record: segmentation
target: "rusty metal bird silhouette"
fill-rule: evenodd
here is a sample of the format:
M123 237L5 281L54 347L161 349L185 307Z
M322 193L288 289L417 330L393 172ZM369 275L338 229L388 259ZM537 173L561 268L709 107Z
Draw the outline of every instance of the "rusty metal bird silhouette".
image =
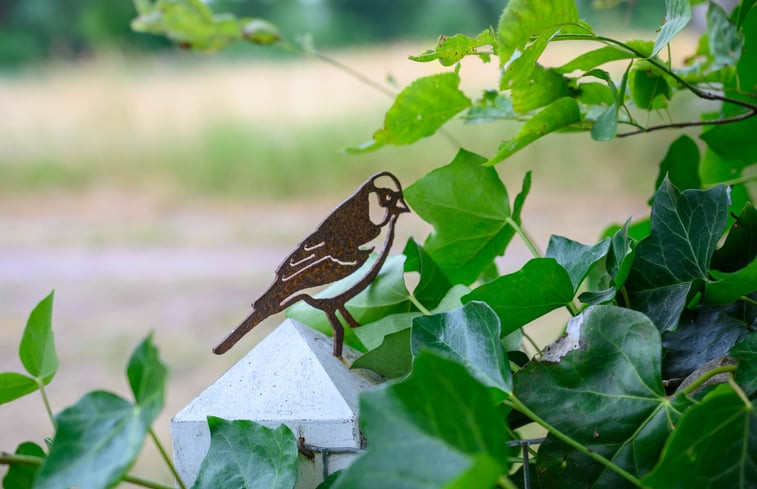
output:
M316 230L301 242L298 246L276 269L276 278L266 291L252 304L253 311L212 350L218 355L227 351L255 326L268 317L285 309L299 300L324 311L332 327L334 340L333 355L341 357L344 334L343 326L337 315L338 311L352 328L361 326L345 308L345 303L367 287L377 276L387 257L394 238L394 230L398 216L409 210L403 198L400 182L393 174L385 171L374 175L327 217ZM379 236L383 227L387 228L383 246L378 252L378 257L366 274L349 289L332 297L318 298L302 291L331 283L351 275L364 265L374 248L365 246ZM377 184L381 179L388 180L389 187ZM371 212L372 207L380 212L378 216Z

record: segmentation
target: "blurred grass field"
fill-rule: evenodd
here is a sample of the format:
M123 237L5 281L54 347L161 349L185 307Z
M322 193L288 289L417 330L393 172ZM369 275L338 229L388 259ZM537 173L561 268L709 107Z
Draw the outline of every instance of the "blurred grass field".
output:
M328 64L310 59L219 62L187 55L134 59L106 52L94 59L73 64L41 65L0 80L0 371L20 370L15 353L29 310L54 287L56 294L53 323L62 367L48 390L55 411L73 403L89 389L106 388L128 396L123 371L131 349L151 330L171 371L166 409L157 424L158 434L168 443L168 419L256 343L282 317L274 317L226 357L212 357L210 347L247 312L250 300L268 283L280 258L342 199L373 172L386 169L395 172L406 186L427 172L452 160L458 145L491 156L499 141L515 134L517 124L466 125L456 120L447 127L455 142L439 134L410 147L388 148L365 155L347 155L341 149L366 141L381 124L390 98ZM604 143L592 142L587 134L559 134L542 139L497 167L513 198L525 171L533 169L533 187L523 214L524 226L544 249L551 232L586 242L593 242L607 223L645 214L660 159L679 132L662 132ZM439 65L412 63L406 57L428 47L402 44L332 54L341 62L396 91L421 75L441 72ZM0 432L0 450L10 450L29 437L39 441L51 431L37 394L0 407L0 417L15 421ZM472 99L497 82L497 67L468 59L462 68L463 88ZM170 482L153 450L149 447L136 470ZM515 241L501 263L502 270L514 270L529 257L524 247ZM411 234L422 241L429 228L412 215L399 226L402 240ZM576 53L568 48L547 53L555 64ZM691 100L681 97L672 108L685 118ZM549 341L553 332L536 325L532 334L540 341ZM691 52L692 40L683 37L679 54ZM548 318L559 326L567 317L558 311Z

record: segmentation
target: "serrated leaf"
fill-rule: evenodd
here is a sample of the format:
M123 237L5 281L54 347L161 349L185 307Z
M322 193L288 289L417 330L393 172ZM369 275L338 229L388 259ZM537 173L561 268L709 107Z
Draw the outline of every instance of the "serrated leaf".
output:
M514 229L507 223L511 215L507 190L494 169L482 167L485 158L461 149L450 164L434 170L407 188L404 193L405 199L419 216L435 228L422 245L452 283L471 284L492 263L495 257L501 255L514 235Z
M351 368L361 368L368 369L377 373L387 379L391 379L405 376L411 369L412 361L412 357L410 345L410 328L408 327L385 335L381 344L358 358L352 363Z
M666 154L662 161L660 162L659 171L655 185L655 189L660 188L666 175L674 186L680 190L693 189L697 189L701 188L701 180L699 174L699 167L700 155L699 150L695 142L688 135L683 135L678 138L670 145Z
M508 473L505 424L488 389L476 381L462 365L429 352L422 352L415 359L411 375L404 381L365 392L360 397L360 419L364 434L368 440L368 450L344 470L333 485L333 489L399 489L427 489L431 487L464 487L468 489L489 489L494 486L500 475Z
M686 304L686 298L693 281L707 279L710 259L726 224L728 203L726 189L720 186L707 190L687 190L682 193L666 178L655 195L652 210L650 235L639 243L634 250L635 258L626 284L631 302L631 307L648 315L662 332L674 329Z
M632 59L640 57L637 54L622 47L611 45L596 49L582 54L570 61L555 69L559 72L567 74L577 70L587 71L591 70L608 62L626 59ZM652 54L653 43L649 41L639 40L631 40L624 43L642 54L642 57L648 57Z
M441 356L452 359L465 367L471 375L484 385L497 389L506 394L512 390L511 376L500 336L500 323L498 317L490 307L484 303L473 301L456 310L430 316L422 316L413 320L411 340L412 355L418 355L421 350L429 350Z
M19 357L24 367L29 374L41 380L46 385L53 379L58 367L58 357L55 349L54 336L52 329L52 313L54 290L34 307L28 319L19 347Z
M412 306L409 300L409 293L405 287L404 276L404 255L390 255L387 259L377 277L369 286L347 302L346 307L356 320L362 325L374 322L385 316L410 311ZM301 301L287 309L286 316L297 320L327 335L332 335L332 330L330 324L325 314L320 309L316 309ZM353 284L363 276L361 272L371 267L375 261L375 256L368 259L365 265L349 277L332 284L314 296L317 297L331 297L350 288ZM345 343L360 351L365 351L365 347L361 344L352 328L345 328Z
M663 345L665 349L663 355L663 374L665 378L683 378L709 361L727 353L731 347L743 339L749 332L749 327L757 326L757 307L741 303L724 306L701 306L683 313L677 330L665 332L662 336Z
M2 480L2 485L3 489L28 489L32 487L36 475L39 470L39 466L15 464L11 464ZM14 453L17 455L24 455L44 458L46 455L42 448L32 442L24 442L19 445Z
M371 141L357 148L349 148L348 152L360 152L374 150L386 144L406 145L433 134L449 120L463 110L471 106L472 102L458 87L460 79L456 72L447 72L418 78L398 94L393 104L386 114L383 127L375 132Z
M564 97L556 100L536 114L522 125L514 137L507 141L502 142L498 151L486 164L490 166L502 161L534 141L550 133L580 121L580 111L574 98Z
M567 24L576 23L579 19L575 2L568 0L561 0L546 2L542 2L535 0L513 0L508 3L500 17L496 32L497 36L497 52L500 59L500 66L504 66L516 51L522 51L532 36L537 36L542 32L548 29L563 26Z
M95 391L87 394L76 403L56 416L57 430L48 456L39 472L33 489L55 489L74 487L81 489L96 489L113 487L122 479L140 452L149 427L144 421L141 410L117 395L102 391Z
M451 288L452 284L425 249L420 245L411 237L408 241L403 252L406 257L404 269L405 272L419 272L420 278L418 285L414 289L413 294L417 300L421 302L426 308L435 308Z
M477 48L487 45L493 45L495 42L494 34L491 28L480 33L477 37L473 38L462 34L456 34L452 36L440 36L434 49L425 52L419 56L409 56L409 59L418 62L425 62L437 60L444 66L452 66L466 56L471 55L479 55L484 61L488 61L489 53L477 53Z
M665 0L666 10L666 15L665 22L661 27L655 40L654 46L651 55L657 55L688 23L692 17L691 6L688 0Z
M592 306L569 321L568 336L557 342L562 345L560 358L552 356L549 360L533 361L514 375L514 392L522 402L542 418L573 439L637 476L643 475L652 468L686 401L682 397L672 400L666 398L660 371L660 336L652 322L641 313L613 306ZM565 487L589 487L616 488L627 487L628 482L577 451L563 447L560 458L546 446L539 450L536 467L542 477Z
M705 489L726 488L742 489L753 488L757 475L757 400L748 405L730 386L722 385L706 395L703 400L685 412L667 443L657 466L642 482L648 487L663 489L677 489L692 488Z
M502 336L509 334L522 326L554 309L564 306L573 299L574 294L570 277L563 267L552 258L535 258L526 263L522 269L480 286L462 298L463 302L482 301L488 304L499 316Z
M139 344L131 356L126 371L130 386L137 405L143 409L146 423L151 424L162 410L164 404L165 384L168 372L166 367L161 361L158 350L152 343L152 333Z
M757 390L757 332L752 332L742 341L734 346L729 352L729 356L735 359L738 363L736 372L734 374L734 378L745 392L747 396L752 396Z
M226 489L245 488L268 489L293 489L297 479L297 461L298 453L297 442L291 430L285 424L273 429L248 420L239 420L229 421L213 416L208 416L208 424L211 438L208 453L202 462L193 489L211 489L222 488Z
M7 403L24 396L37 390L40 387L35 379L19 373L11 372L0 373L0 404Z
M594 264L607 255L611 243L610 239L605 239L594 245L585 245L576 241L571 240L561 236L551 235L545 255L545 258L553 258L566 270L573 286L573 292L576 292L591 268Z
M525 114L534 110L547 106L553 102L569 95L568 85L568 80L560 74L553 70L545 68L537 63L531 63L529 77L520 83L512 86L511 93L511 98L514 111L519 114Z

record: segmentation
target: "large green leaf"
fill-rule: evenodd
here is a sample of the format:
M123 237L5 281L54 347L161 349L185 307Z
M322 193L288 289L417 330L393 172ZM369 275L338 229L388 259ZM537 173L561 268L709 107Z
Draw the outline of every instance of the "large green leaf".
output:
M662 337L665 349L663 355L663 374L665 378L685 377L709 361L727 353L730 348L745 337L753 323L757 325L757 308L742 302L725 306L702 306L683 312L678 329L674 332L670 331L665 332Z
M141 410L122 398L111 393L102 391L95 391L85 395L79 401L56 416L57 429L49 454L38 474L34 489L58 489L72 487L83 489L103 489L113 487L121 480L133 463L140 451L149 428L144 419Z
M672 39L676 35L687 25L692 16L691 6L689 0L665 0L666 10L665 22L661 27L658 32L651 55L657 55Z
M728 203L726 188L719 186L706 191L688 190L680 193L666 177L655 195L651 215L651 233L635 247L635 259L628 278L627 285L632 307L648 315L662 331L674 329L686 304L686 299L693 281L707 279L710 259L726 224Z
M639 55L620 46L610 45L583 53L572 60L555 69L559 72L567 74L577 70L588 71L609 62L618 60L638 58ZM649 41L637 40L631 40L624 43L638 51L646 58L651 54L653 47L653 43Z
M130 386L137 405L143 410L146 424L151 424L161 411L164 403L165 383L168 371L160 359L158 351L152 341L152 335L148 335L137 347L131 356L126 371Z
M297 479L297 463L298 453L297 442L291 430L285 424L273 429L248 420L240 420L228 421L218 417L208 416L208 422L211 438L207 455L203 460L193 489L244 489L248 488L265 489L293 489Z
M224 48L234 41L245 40L258 44L271 44L281 39L278 30L273 24L262 19L246 18L238 19L230 14L215 15L207 5L200 0L148 0L135 2L138 9L139 16L132 21L131 26L135 31L163 35L184 47L205 51L213 51Z
M347 150L352 152L371 151L387 144L404 145L413 143L422 138L432 135L445 123L461 111L471 106L472 102L458 87L461 80L455 71L418 78L398 94L393 104L386 114L383 127L374 133L372 140L357 148Z
M757 477L757 400L748 405L730 386L722 385L711 392L699 403L685 412L665 447L659 465L642 481L647 487L663 489L708 489L725 488L742 489L753 488Z
M567 272L572 284L574 295L594 264L607 255L610 247L611 240L607 238L594 245L585 245L576 241L571 240L561 236L551 235L545 255L546 258L554 258Z
M414 319L411 337L411 347L414 356L423 350L428 350L451 359L462 365L481 383L506 393L512 390L511 376L500 336L500 322L493 310L483 302L471 302L460 308L449 312Z
M33 482L40 467L32 465L11 464L5 476L2 480L2 485L3 489L29 489L33 487ZM41 447L32 442L24 442L19 445L14 453L17 455L23 455L44 458L46 455Z
M419 282L413 291L413 295L427 308L435 308L451 288L452 284L425 249L411 237L408 241L403 252L406 257L404 268L404 272L418 272L420 276Z
M493 165L502 161L534 141L550 133L580 121L580 111L574 98L568 97L563 97L556 100L537 113L522 125L513 138L502 142L497 153L485 164Z
M543 31L568 24L578 22L577 4L571 0L559 0L547 2L535 0L513 0L508 3L501 16L497 28L497 52L500 59L500 65L504 66L516 51L522 51L533 36L537 36Z
M500 476L508 472L506 427L489 390L472 377L466 369L456 362L424 350L415 358L411 375L404 381L362 393L360 400L360 419L364 434L368 440L368 450L345 469L331 488L336 489L424 489L450 487L473 489L489 489L494 486Z
M564 306L573 299L574 292L570 277L564 268L552 258L536 258L527 262L521 270L498 278L491 282L480 286L462 298L463 302L480 301L486 302L498 314L501 324L501 335L505 336L522 326L554 309Z
M757 332L752 332L742 341L734 346L729 352L729 356L737 360L738 364L737 369L734 375L735 379L748 396L752 396L757 390Z
M47 384L53 379L58 367L58 358L55 348L53 331L51 323L54 291L36 305L30 314L20 343L19 352L20 359L27 372Z
M379 274L372 284L345 304L348 310L360 324L368 324L388 315L410 311L412 307L404 281L404 255L391 255L387 259ZM286 315L328 335L332 334L331 326L325 314L319 309L314 308L301 301L287 309ZM360 272L372 266L375 261L375 257L371 257L363 267L352 275L329 286L314 297L330 297L347 290L364 275ZM351 328L345 328L345 343L359 350L366 350Z
M550 347L541 361L533 361L513 375L514 393L521 401L539 416L568 436L635 475L643 475L652 468L685 402L681 399L668 400L665 394L660 371L660 336L653 323L641 313L613 306L592 306L569 322L566 336ZM580 487L615 488L627 487L628 482L573 449L554 443L539 450L537 469L543 479L553 482L545 487Z
M514 230L508 223L509 217L517 221L518 208L511 214L507 190L494 169L482 167L485 158L461 149L450 164L434 170L410 186L405 191L405 198L416 213L435 228L422 245L452 283L471 284L493 261L495 257L502 254L514 235ZM527 181L524 181L524 192L527 192Z
M659 188L662 184L666 176L678 190L697 189L701 188L701 180L699 174L699 167L700 155L699 150L695 142L688 135L682 135L671 144L664 158L660 163L658 176L655 185L655 189Z
M37 390L40 386L35 379L19 373L13 372L4 372L0 374L0 404L7 403L24 396Z

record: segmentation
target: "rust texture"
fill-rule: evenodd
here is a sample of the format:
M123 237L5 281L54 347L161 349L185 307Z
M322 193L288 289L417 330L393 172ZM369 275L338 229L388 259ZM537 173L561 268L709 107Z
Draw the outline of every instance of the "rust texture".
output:
M376 278L387 257L393 241L396 222L399 215L409 210L403 198L400 181L390 172L380 172L369 179L350 197L338 206L276 269L276 278L269 288L252 304L253 311L213 349L214 353L221 354L227 351L255 326L268 317L285 309L300 300L325 312L332 327L334 335L334 356L341 357L344 330L336 312L341 314L349 326L354 328L360 325L345 307L345 303L364 289ZM349 289L333 297L317 298L303 291L331 283L351 275L366 263L374 247L365 247L377 237L386 226L386 236L382 247L378 252L378 258L367 273ZM371 212L371 206L380 212Z

